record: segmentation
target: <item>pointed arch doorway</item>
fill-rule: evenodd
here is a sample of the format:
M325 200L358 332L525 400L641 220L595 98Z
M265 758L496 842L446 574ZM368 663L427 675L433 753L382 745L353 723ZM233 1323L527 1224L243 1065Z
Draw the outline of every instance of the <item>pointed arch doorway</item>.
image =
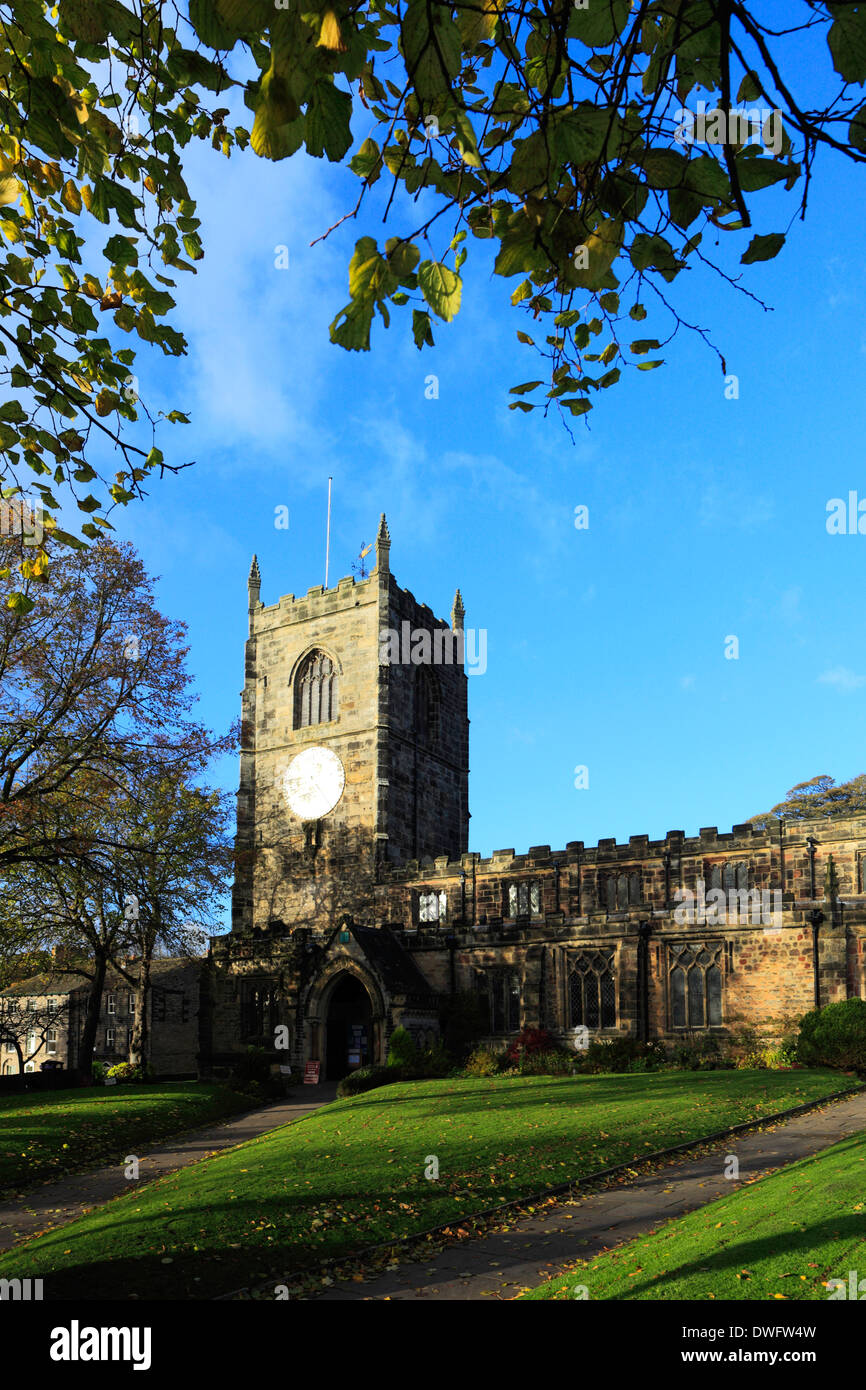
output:
M344 971L336 977L327 995L325 1018L325 1074L328 1080L338 1080L362 1066L369 1065L374 1059L374 1019L372 1002L368 992L360 978L350 971Z

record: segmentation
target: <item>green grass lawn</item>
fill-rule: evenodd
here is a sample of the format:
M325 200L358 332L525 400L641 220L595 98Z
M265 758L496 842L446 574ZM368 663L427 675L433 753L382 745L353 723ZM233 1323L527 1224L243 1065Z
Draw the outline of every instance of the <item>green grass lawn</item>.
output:
M791 1165L642 1237L587 1262L575 1262L569 1273L522 1295L523 1300L574 1299L576 1286L585 1286L589 1300L817 1300L830 1298L829 1279L844 1279L846 1298L850 1298L849 1271L866 1281L866 1134L859 1133L814 1157Z
M137 1147L254 1107L256 1102L222 1086L189 1081L6 1095L0 1098L0 1192L15 1190L31 1183L91 1167L138 1151Z
M602 1076L446 1079L395 1085L329 1105L304 1121L283 1128L115 1200L84 1217L0 1256L0 1277L44 1277L46 1299L127 1297L164 1298L205 1297L274 1276L276 1280L322 1258L335 1257L450 1221L456 1229L470 1214L611 1165L639 1160L650 1152L840 1091L850 1083L846 1076L819 1070L788 1072L731 1071ZM424 1177L432 1155L439 1160L439 1180Z

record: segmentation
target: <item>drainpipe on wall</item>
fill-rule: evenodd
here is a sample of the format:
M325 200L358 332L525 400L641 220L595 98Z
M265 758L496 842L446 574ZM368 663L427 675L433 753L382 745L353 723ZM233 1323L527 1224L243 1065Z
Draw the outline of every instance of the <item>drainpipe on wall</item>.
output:
M647 1043L649 1035L649 939L652 927L650 922L645 920L640 922L638 927L637 966L638 1041Z
M815 856L817 841L812 837L807 837L807 851L809 856L810 866L810 898L814 901L816 895L815 870Z
M812 926L813 938L813 969L814 991L814 1005L817 1010L821 1007L820 996L820 985L819 934L820 926L825 920L824 914L819 909L814 909L807 914L807 919Z

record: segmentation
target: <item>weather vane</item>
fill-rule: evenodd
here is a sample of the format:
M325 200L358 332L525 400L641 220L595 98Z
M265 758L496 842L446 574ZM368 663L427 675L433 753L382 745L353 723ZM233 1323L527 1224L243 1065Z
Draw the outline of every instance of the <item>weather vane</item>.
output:
M373 548L372 544L363 544L357 561L352 564L352 572L358 574L361 579L368 577L368 572L364 563L366 556L370 553Z

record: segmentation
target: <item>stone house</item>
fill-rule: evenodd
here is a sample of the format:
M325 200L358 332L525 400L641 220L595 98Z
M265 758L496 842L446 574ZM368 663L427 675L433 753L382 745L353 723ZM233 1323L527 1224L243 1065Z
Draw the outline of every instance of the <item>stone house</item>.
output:
M86 977L71 970L56 970L34 976L0 991L0 1077L18 1074L22 1058L25 1072L40 1071L45 1063L57 1064L70 1071L78 1066L79 1045L84 1023L89 985ZM158 1076L193 1076L197 1074L199 993L202 961L164 958L153 961L151 989L148 996L147 1053L149 1062ZM128 1060L135 1015L135 997L127 981L118 973L109 971L103 992L94 1058L109 1067ZM11 1039L17 1038L21 1055Z

